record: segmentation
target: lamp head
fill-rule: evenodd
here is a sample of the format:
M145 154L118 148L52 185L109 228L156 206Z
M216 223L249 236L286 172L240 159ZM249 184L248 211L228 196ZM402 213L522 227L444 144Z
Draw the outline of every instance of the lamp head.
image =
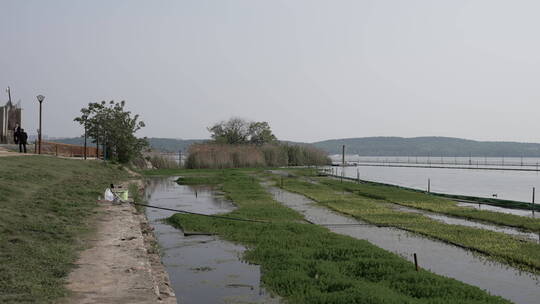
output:
M39 102L40 103L42 103L45 97L46 96L40 95L39 96L38 94L37 99Z

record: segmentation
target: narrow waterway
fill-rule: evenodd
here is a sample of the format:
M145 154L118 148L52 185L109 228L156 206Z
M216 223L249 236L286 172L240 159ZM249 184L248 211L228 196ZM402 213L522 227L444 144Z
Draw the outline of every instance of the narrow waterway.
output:
M539 212L533 212L528 210L516 209L506 208L495 206L484 204L471 203L463 202L458 202L457 206L465 207L476 208L475 209L491 211L502 213L510 214L527 217L538 218L539 216Z
M260 285L260 267L256 265L251 265L241 260L245 247L222 240L215 236L198 235L194 236L184 236L184 232L163 222L163 219L171 216L173 212L150 208L146 208L146 214L158 241L162 255L162 260L166 268L179 303L185 304L196 303L279 303L278 299L270 296ZM178 185L173 177L165 178L151 178L146 181L146 188L145 197L148 204L156 206L177 209L206 214L216 214L229 212L235 208L232 203L222 198L210 188Z
M494 295L498 295L517 303L537 303L540 298L540 277L527 272L523 272L508 266L488 260L478 255L459 247L432 240L397 229L391 228L381 228L369 225L351 225L347 226L330 226L329 229L334 232L360 239L365 239L379 247L395 253L413 262L413 253L417 254L420 266L438 274L456 279L471 285L477 286ZM336 224L366 224L351 217L349 217L332 211L319 205L302 195L291 193L275 187L267 187L268 191L273 195L275 200L291 208L304 214L305 218L313 223L321 225Z

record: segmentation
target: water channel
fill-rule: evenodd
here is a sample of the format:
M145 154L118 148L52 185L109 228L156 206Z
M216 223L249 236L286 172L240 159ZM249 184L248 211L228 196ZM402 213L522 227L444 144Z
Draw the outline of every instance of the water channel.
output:
M162 255L162 260L166 268L179 303L185 304L196 303L279 303L279 299L273 297L260 286L260 267L256 265L251 265L240 260L245 247L222 240L215 236L198 235L194 236L185 236L183 232L163 222L164 218L170 217L173 213L169 211L147 208L146 213L158 241ZM146 188L145 199L149 205L177 209L206 214L216 214L228 212L236 208L231 202L219 197L218 193L207 187L195 187L180 185L175 182L175 176L165 178L151 178L146 181Z
M420 266L433 272L445 276L450 277L481 288L494 295L498 295L517 303L537 303L540 298L540 276L518 270L500 263L488 260L478 255L459 247L432 240L393 228L383 228L367 225L353 225L328 227L331 231L360 239L365 239L379 247L395 253L412 262L413 253L417 253ZM319 206L314 202L304 196L292 193L273 187L266 187L273 194L274 199L295 210L303 213L306 219L316 224L366 224L353 218L332 211L324 207Z

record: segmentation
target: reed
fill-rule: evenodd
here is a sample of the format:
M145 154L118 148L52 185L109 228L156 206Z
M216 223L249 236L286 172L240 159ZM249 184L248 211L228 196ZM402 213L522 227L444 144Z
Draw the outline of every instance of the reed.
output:
M324 152L309 146L269 145L258 146L256 145L241 145L215 144L207 143L192 145L189 150L189 154L186 163L186 168L195 169L209 168L220 169L227 168L268 167L291 166L324 165L328 164L330 160Z

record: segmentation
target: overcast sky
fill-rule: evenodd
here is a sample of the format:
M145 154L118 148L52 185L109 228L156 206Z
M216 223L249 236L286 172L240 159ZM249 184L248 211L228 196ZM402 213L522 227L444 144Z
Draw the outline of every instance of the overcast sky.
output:
M333 138L376 136L446 136L485 140L507 140L540 142L539 122L540 114L540 1L433 1L383 1L246 0L140 1L40 1L0 0L0 103L8 100L3 88L11 85L13 101L23 100L23 126L32 133L36 132L38 109L35 95L44 94L44 134L51 136L79 136L82 130L72 120L87 103L104 100L126 100L129 110L140 114L148 126L138 133L142 136L184 138L208 138L206 127L215 122L234 116L269 122L279 139L309 142Z

